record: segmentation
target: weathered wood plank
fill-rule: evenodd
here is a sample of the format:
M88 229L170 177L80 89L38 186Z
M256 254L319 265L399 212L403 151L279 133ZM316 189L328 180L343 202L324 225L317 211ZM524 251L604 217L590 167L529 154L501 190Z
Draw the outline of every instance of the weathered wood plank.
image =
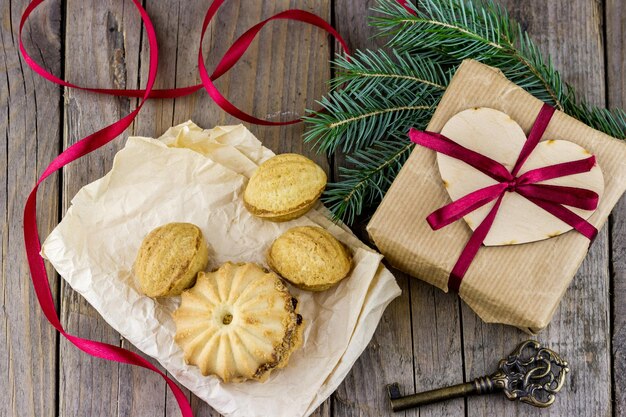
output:
M373 28L369 26L368 22L374 13L371 9L376 6L378 0L366 0L360 3L360 7L354 7L354 2L350 0L337 0L334 4L333 18L334 26L347 43L350 53L354 53L358 50L370 49L374 50L385 47L386 39L382 37L374 37L375 32ZM367 223L373 211L364 208L362 215L358 216L350 227L359 238L373 245L369 240L366 230ZM332 156L333 164L332 181L337 183L340 179L340 169L343 167L352 167L350 163L346 160L346 154L339 148ZM341 44L335 40L334 45L334 52L332 59L337 55L344 54ZM335 69L331 67L331 75L333 75Z
M165 415L178 416L180 413L176 401L161 376L137 367L120 366L118 376L118 416L131 417ZM181 10L181 3L174 1L150 2L144 4L156 30L159 48L159 68L154 88L175 88L176 53L177 47L179 13L190 12L191 5ZM132 134L153 137L157 137L172 125L172 121L174 104L173 100L150 100L144 105L131 130ZM126 54L131 55L139 60L140 74L134 73L139 78L137 84L138 88L144 88L147 81L149 56L149 46L144 30L142 36L131 43L137 49L126 47ZM146 356L123 338L121 346L134 352ZM167 406L169 397L171 410L169 415ZM160 365L156 364L159 369L164 370Z
M374 29L368 24L368 20L374 13L371 9L377 6L378 0L366 0L356 3L351 0L336 0L334 6L334 23L335 27L347 43L352 53L357 49L373 49L382 48L386 42L385 38L374 37L375 33ZM336 52L341 52L341 46L336 42L335 47Z
M364 416L373 417L394 415L390 409L385 387L389 383L397 382L404 388L412 390L414 386L413 369L413 353L411 341L410 304L410 296L407 276L402 276L398 281L402 291L402 295L392 302L385 312L371 342L356 363L344 381L332 396L333 417ZM415 416L416 412L408 412L399 415Z
M403 294L391 304L386 311L372 340L342 384L332 396L333 416L359 416L390 415L385 389L387 383L397 382L410 391L414 388L413 372L410 298L408 278L402 275L399 282ZM371 7L376 3L372 0L361 1L361 7L356 8L351 0L337 0L334 2L333 19L335 27L348 44L350 50L379 47L375 39L372 39L367 22ZM338 180L339 167L346 165L345 156L338 151L333 157L332 181ZM356 223L353 227L362 239L365 235L365 224ZM341 45L335 41L333 46L336 53L341 52Z
M390 345L385 344L388 350L382 349L378 362L374 361L365 353L354 368L362 367L368 376L367 381L349 386L345 383L338 392L347 397L352 396L359 400L353 408L335 408L335 416L356 415L363 409L361 400L367 405L372 415L392 415L383 387L394 380L400 382L407 393L417 389L428 389L435 385L454 383L463 370L458 302L454 298L395 271L395 275L405 293L391 305L383 317L383 323L388 323L388 327L381 324L375 335L372 347L379 340L387 340ZM352 48L381 48L384 44L384 38L373 38L373 30L367 23L367 18L373 13L368 9L375 5L376 1L369 1L357 8L349 1L337 1L335 15L336 26ZM443 416L464 414L463 400L407 411L405 415ZM342 155L335 157L335 167L346 164ZM384 372L373 379L370 372L381 367ZM406 352L413 356L413 361L406 361Z
M298 118L304 114L304 109L314 107L315 100L324 93L329 75L329 45L325 33L308 25L291 22L273 22L261 32L259 36L239 63L216 83L219 89L234 103L243 110L258 117L276 121ZM205 55L208 68L213 68L234 39L246 29L261 20L288 8L300 8L319 15L328 20L330 15L330 1L293 0L263 1L242 0L229 2L223 6L205 39ZM303 126L299 124L281 128L246 125L266 146L278 153L289 152L301 153L311 157L323 167L329 169L325 156L313 154L301 141ZM201 93L193 97L176 100L174 122L178 123L191 118L202 126L209 127L218 124L239 124L238 120L226 114L210 100L207 94ZM180 62L190 62L195 69L197 58L197 49L184 44L179 39L177 85L187 85L193 82L199 82L196 73L180 66ZM193 397L192 402L199 416L211 415L208 406ZM321 417L329 415L329 401L313 415ZM192 28L197 25L197 30L192 29L192 33L198 33L201 21L186 22ZM190 17L181 15L181 19L184 23Z
M60 119L61 91L33 73L20 57L17 34L21 13L29 1L18 0L0 3L0 41L2 48L0 55L0 134L2 141L0 152L0 186L3 192L0 207L3 213L1 238L2 244L2 299L0 303L0 329L3 341L0 345L0 385L4 400L0 402L0 416L29 415L47 417L55 416L57 351L57 335L41 312L30 281L30 274L24 252L22 222L23 206L27 196L42 171L57 153L61 142ZM61 53L61 1L49 1L39 9L27 23L24 42L27 49L44 68L58 76L62 76ZM45 237L58 221L58 175L54 175L40 187L38 202L39 232ZM58 279L52 268L48 268L52 292L57 302Z
M468 399L468 416L575 416L611 416L611 389L609 339L609 306L608 235L605 227L592 246L587 258L566 294L550 326L538 336L539 340L558 351L569 361L572 370L566 387L554 406L547 411L540 411L527 406L510 403L501 396ZM604 63L602 37L603 12L601 2L590 0L527 1L500 0L522 23L545 52L549 52L565 78L594 104L604 105L605 96L604 79ZM468 379L493 371L498 359L509 353L517 343L529 337L520 331L504 326L485 324L465 306L462 311L466 372ZM519 278L523 281L523 270Z
M423 391L459 383L463 375L463 365L461 319L459 299L453 294L445 294L438 289L427 284L413 279L411 283L414 358L416 390ZM419 417L436 417L459 416L465 415L465 401L461 399L420 408Z
M25 0L1 5L4 17L1 32L6 80L0 80L0 119L5 121L6 147L0 150L6 199L0 202L6 213L2 231L3 281L2 327L7 343L0 345L1 371L7 378L8 401L0 405L0 415L54 415L54 334L40 314L27 278L21 243L21 213L24 197L44 164L57 153L60 134L58 130L59 90L20 67L14 35ZM416 384L418 389L455 381L455 366L445 367L445 359L459 363L458 307L452 298L398 274L404 294L389 307L372 342L334 398L334 415L385 415L384 384L397 380L408 390L413 384L413 354L416 365ZM597 240L548 330L538 337L568 355L573 369L569 389L547 415L610 415L608 256L608 237L605 229ZM218 86L241 107L261 116L279 117L281 111L314 107L313 100L323 94L328 75L326 38L315 30L308 35L296 24L279 23L265 30L262 40ZM61 344L60 415L146 416L156 414L179 415L175 403L158 376L144 371L90 359L63 340ZM68 2L68 36L66 64L69 79L91 85L135 86L138 64L139 21L134 11L112 1L86 6L73 0ZM604 104L600 5L590 0L543 2L502 0L528 27L570 81L597 104ZM147 7L159 30L161 63L157 87L196 83L196 38L204 9L181 2L148 2ZM626 386L626 318L622 300L626 297L625 231L626 204L623 200L613 215L611 231L613 264L613 340L615 391L615 416L626 413L626 397L620 387ZM484 324L465 305L462 312L467 377L490 371L498 359L526 336L514 329ZM157 136L167 127L191 117L203 126L237 122L220 111L202 92L189 99L149 103L134 126L137 134ZM207 55L213 46L221 52L206 57L210 68L228 45L228 41L250 24L289 4L321 14L330 9L329 2L272 2L228 2L206 41ZM134 104L134 100L119 100L72 92L66 94L66 145L124 115ZM625 106L624 6L620 0L606 0L608 97L611 106ZM57 0L44 4L27 30L45 65L58 75L60 71L59 25L61 8ZM63 320L70 332L117 344L118 337L82 299L64 285ZM112 153L124 142L123 138L94 157L68 168L64 183L64 210L78 188L109 170ZM343 0L336 0L336 24L352 46L365 47L372 30L361 20L367 6ZM299 128L257 128L250 128L276 151L302 151ZM512 405L495 398L469 400L467 415L534 415L528 407ZM53 179L44 184L40 193L41 229L44 236L56 222L58 181ZM462 400L442 406L422 409L420 415L464 415ZM194 396L192 402L198 416L218 415ZM126 63L109 66L110 61L123 43ZM445 331L432 326L435 317L447 318ZM315 415L331 416L331 405L327 401ZM285 40L301 45L296 58ZM288 75L299 77L300 89L293 86ZM144 84L147 71L144 64L140 84ZM27 115L38 113L36 126ZM430 362L429 354L438 359L442 366ZM319 49L309 36L319 36ZM145 42L140 56L147 62ZM273 40L272 53L263 52ZM112 36L104 33L112 22ZM37 153L37 162L25 158ZM233 28L233 18L241 23Z
M82 85L105 86L112 88L135 88L137 83L140 33L141 23L139 16L130 2L104 1L87 4L79 1L68 1L66 16L66 47L65 66L67 79ZM89 357L64 340L60 344L60 364L59 416L112 416L138 410L137 405L128 394L128 382L135 382L136 378L122 378L130 372L127 366ZM65 93L65 147L127 114L135 104L135 100L111 98L71 90ZM68 331L79 336L120 345L120 338L88 303L63 283L61 292L62 302L61 306L63 323ZM64 172L63 191L63 212L68 208L72 197L81 187L105 174L110 168L114 153L123 145L128 132L112 143L66 168ZM149 402L140 398L142 410L150 411ZM146 370L136 379L151 381ZM154 410L162 410L164 403L164 392L160 395L161 406Z
M626 410L626 244L626 198L622 198L620 202L615 209L610 220L610 230L612 266L612 337L614 410L614 416L626 416ZM608 106L626 108L626 4L620 0L607 0L605 7L606 27L607 83Z
M314 108L316 100L326 91L326 82L329 77L329 47L326 33L309 25L293 22L278 21L271 23L263 30L242 59L235 67L216 82L220 91L241 109L258 117L275 121L288 120L302 116L306 108ZM235 38L262 19L289 8L300 8L330 19L330 1L296 0L266 1L239 0L226 3L220 10L207 33L204 46L207 68L211 71ZM197 38L202 22L194 13L189 13L189 7L180 15L179 28L186 28L178 36L176 86L191 85L200 82L197 73ZM203 127L209 127L220 124L240 124L239 120L227 115L213 103L204 91L192 96L175 100L174 125L190 118ZM292 151L307 154L324 166L328 166L325 157L311 153L301 139L303 128L302 124L277 128L252 125L246 125L265 145L278 152ZM205 12L203 8L197 11L202 17Z
M154 88L177 88L176 79L178 41L180 36L185 37L184 42L189 43L193 42L192 36L199 36L191 30L187 30L183 27L181 32L180 19L181 15L189 14L199 20L202 12L200 9L207 6L198 3L186 4L181 9L181 1L162 1L160 2L150 2L146 3L146 9L155 27L159 48L159 67ZM158 137L173 124L174 100L149 100L143 107L134 124L133 134L150 137ZM147 83L149 55L149 45L144 35L140 53L141 71L139 85L143 89ZM180 65L190 65L193 63L180 61Z
M166 399L166 394L167 386L161 376L155 373L139 367L124 365L120 365L118 371L118 388L117 399L118 403L117 412L117 417L148 417L165 415ZM140 351L124 338L120 344L124 348L139 354L154 363L154 360ZM163 371L163 368L157 363L154 364Z

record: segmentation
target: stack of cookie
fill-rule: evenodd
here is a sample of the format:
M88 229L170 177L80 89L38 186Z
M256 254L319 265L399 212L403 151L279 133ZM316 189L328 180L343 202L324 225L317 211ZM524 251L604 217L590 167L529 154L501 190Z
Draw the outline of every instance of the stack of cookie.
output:
M209 260L209 250L199 227L189 223L169 223L152 230L143 240L134 265L134 271L139 289L148 297L182 296L181 306L172 314L177 328L175 341L183 349L185 362L198 366L203 375L216 375L226 382L239 382L251 379L265 381L273 369L286 366L292 352L302 344L303 318L296 312L298 300L292 296L278 275L253 263L225 263L218 270L208 273L204 272ZM265 220L283 222L298 218L310 210L317 201L325 188L327 179L323 170L311 160L296 154L281 154L270 159L257 168L244 192L244 206L255 216ZM267 256L267 264L288 282L301 289L312 291L324 291L336 285L350 273L351 257L345 245L321 227L302 226L289 229L273 242Z
M92 304L110 325L139 350L159 361L171 375L218 412L238 417L307 416L336 389L371 338L385 306L400 293L392 275L380 263L382 256L361 243L342 223L333 223L323 205L315 202L326 180L321 169L297 156L276 156L243 126L219 126L206 131L189 122L171 128L159 139L132 137L118 153L110 173L79 191L61 222L43 243L42 252L68 284ZM274 164L283 166L287 157L290 177L280 173L266 189L281 206L269 207L261 217L261 200L247 201L246 190L254 195L255 173L261 174ZM309 209L302 217L286 220ZM286 187L295 184L297 193Z

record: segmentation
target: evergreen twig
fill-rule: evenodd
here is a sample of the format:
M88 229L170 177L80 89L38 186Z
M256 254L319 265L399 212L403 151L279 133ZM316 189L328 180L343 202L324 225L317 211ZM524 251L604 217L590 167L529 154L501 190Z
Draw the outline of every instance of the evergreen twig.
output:
M350 152L358 150L388 136L400 135L404 136L410 127L425 124L430 118L449 81L450 76L437 64L429 60L421 61L408 54L400 54L392 51L393 57L383 51L357 51L350 60L339 57L334 63L337 75L331 82L333 90L318 103L325 111L317 113L310 113L304 119L308 126L304 139L321 151L331 153L339 150Z
M364 207L380 201L398 173L414 146L412 142L396 140L378 141L374 146L358 151L347 157L348 167L339 167L340 181L329 185L322 199L334 215L349 224L353 222L356 216L360 215Z
M408 89L418 94L431 92L437 94L445 91L450 76L443 71L441 66L429 60L424 61L408 53L402 53L392 50L391 55L382 50L374 51L368 50L364 51L358 50L348 59L340 55L333 63L337 74L330 82L333 89L343 89L357 93L361 96L368 96L374 89L388 93L393 93L398 89Z
M624 120L624 111L620 109L611 110L590 106L576 94L573 88L562 80L549 57L545 57L520 24L510 17L504 9L490 0L417 0L417 7L411 5L414 15L393 0L380 0L376 11L382 15L372 19L372 25L378 28L380 36L390 36L389 46L399 51L435 61L445 66L456 67L463 59L471 58L500 69L506 77L539 99L614 137L626 138L626 124Z
M369 95L365 95L347 90L339 90L331 92L319 102L325 112L311 113L303 119L309 124L309 128L305 134L305 141L313 143L318 150L329 153L341 150L348 153L366 148L383 139L391 136L404 137L411 126L422 125L429 120L438 100L433 97L415 95L408 89L399 88L392 94L372 90Z
M378 203L390 185L412 148L405 135L409 127L424 129L454 71L463 59L471 58L500 69L506 77L539 99L560 109L594 128L621 139L626 138L626 111L619 109L610 110L592 106L580 99L572 87L564 82L549 57L544 57L537 46L519 24L508 16L507 12L491 0L417 0L417 5L410 5L412 14L395 0L380 0L375 10L379 15L372 19L372 26L378 28L380 36L387 36L390 53L382 51L359 51L349 60L341 57L333 61L338 74L331 82L332 91L319 102L325 111L310 114L305 118L308 125L305 140L314 144L319 150L330 153L340 150L348 153L348 167L340 168L338 182L329 186L324 198L335 216L349 223L367 207Z

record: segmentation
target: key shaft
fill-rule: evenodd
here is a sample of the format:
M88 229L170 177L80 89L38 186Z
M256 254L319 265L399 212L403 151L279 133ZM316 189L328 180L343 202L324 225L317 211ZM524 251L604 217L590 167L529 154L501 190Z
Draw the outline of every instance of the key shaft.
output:
M469 396L486 394L491 393L499 389L494 383L491 376L484 376L486 377L477 378L470 382L432 390L406 396L399 396L399 387L395 384L388 386L388 390L393 411L399 411L447 400Z

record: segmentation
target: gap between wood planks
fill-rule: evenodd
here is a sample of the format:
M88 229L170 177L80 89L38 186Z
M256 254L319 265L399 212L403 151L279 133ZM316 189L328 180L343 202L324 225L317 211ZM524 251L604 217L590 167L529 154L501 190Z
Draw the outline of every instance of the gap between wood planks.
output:
M616 106L625 104L624 90L620 90L618 80L623 80L624 68L624 62L623 55L620 59L619 52L623 53L623 39L620 47L620 40L625 38L617 33L623 33L623 23L620 28L620 22L623 22L623 18L617 19L617 23L613 22L616 16L624 16L624 7L620 0L605 0L603 4L603 14L606 20L606 24L604 33L605 45L612 45L616 47L610 51L608 47L604 48L602 55L605 68L603 81L605 90L607 94L604 101L609 104ZM610 290L614 293L620 291L624 291L624 257L624 220L626 211L623 200L620 206L613 215L610 223L611 235L608 237L606 251L611 253L615 259L610 263L611 267L610 276L612 277ZM626 338L623 334L619 332L624 324L621 313L623 309L623 298L618 299L616 294L611 305L609 306L612 322L609 335L612 339L612 346L609 346L609 352L608 356L613 364L617 365L623 362L623 348ZM467 364L466 357L472 353L466 351L466 345L465 341L468 336L464 333L466 329L471 330L473 325L483 330L487 329L488 325L484 326L480 324L473 323L475 319L472 312L463 312L463 307L460 301L454 300L452 303L452 309L457 311L458 319L458 330L461 334L460 339L460 345L461 371L464 379L467 371L470 377L477 376L471 373L471 367ZM410 281L405 277L400 276L399 281L406 281L406 285L408 297L408 308L410 340L409 346L412 353L417 343L415 334L416 328L422 324L414 321L414 314L418 313L417 306L413 304L413 300L420 300L426 296L420 294L428 293L428 289L419 287L422 284L412 280ZM340 25L347 21L348 13L353 17L361 12L353 7L354 3L344 0L337 0L330 4L335 11L332 15L334 20ZM612 379L614 384L610 398L614 399L616 404L612 411L614 415L618 415L623 406L624 381L622 377L614 372ZM62 10L61 31L61 36L62 40L60 48L61 58L61 74L64 78L66 74L66 68L65 59L67 59L65 46L66 30L68 24L67 13L67 5L64 0L59 4ZM61 393L60 371L61 361L60 339L56 333L54 346L56 351L55 374L58 387L55 391L56 406L56 414L61 416L61 401L59 397ZM353 45L366 42L366 37L363 35L369 30L367 26L354 25L345 29L356 32L352 38ZM191 110L192 105L186 104L182 106L182 110L176 108L175 103L171 103L171 108L164 113L171 111L171 117L167 117L167 123L174 124L177 114L179 115ZM335 406L335 401L327 406L329 411L323 411L329 415L338 415L334 413L344 412L340 415L349 415L350 411L344 409L345 403ZM62 192L70 185L65 183L65 177L61 175L57 186L59 193L58 197L60 201L67 200L67 196L71 194ZM412 371L419 366L415 363L416 355L411 354L411 374L406 376L407 381L412 381L413 389L417 388L416 372ZM140 62L145 53L145 46L141 44L141 35L139 35L140 43L138 57L137 78L136 82L139 86L142 76ZM146 116L140 120L137 120L132 129L133 134L141 129L147 122L150 117ZM55 279L57 286L55 293L57 297L57 302L60 307L62 294L60 280L56 275ZM60 129L59 134L66 135L70 134L66 128L64 117L59 117L59 123ZM334 175L336 168L342 160L340 155L336 158L333 158L330 165L333 170L331 175ZM173 72L174 76L174 84L178 83L178 75L180 70L176 59ZM65 115L69 110L63 97L61 97L61 115ZM446 300L446 296L438 296L434 295L432 303L436 308L439 304L439 299ZM369 400L378 406L379 398L371 400L366 399L362 404L366 407L363 409L376 410L373 408L367 408ZM619 65L615 64L616 60L621 60L621 65L622 71L616 70L611 70L609 63L613 63L619 69ZM118 384L128 384L130 381L124 381L122 375L125 371L121 370L118 373ZM168 411L168 405L172 403L166 399L164 409L166 415L174 415L173 411ZM475 415L470 413L469 407L467 401L462 406L465 415ZM358 386L350 388L345 385L340 388L344 394L352 389L359 390ZM59 204L57 212L58 221L64 209ZM82 358L80 363L85 366L90 366L85 358ZM123 388L118 385L117 396L118 394L118 402ZM179 29L181 15L177 13L177 20L176 25ZM514 408L505 404L507 412L513 412ZM504 342L495 342L502 345L503 349L510 350L511 346L504 347ZM155 7L155 3L143 1L148 7L152 6ZM567 42L574 42L581 37L572 37ZM63 141L59 139L58 144L59 151L63 146ZM530 32L537 39L535 35L547 36L544 34ZM486 331L487 335L483 335L482 341L484 342L488 335L489 331ZM555 28L546 27L545 31L556 30ZM121 103L116 103L115 107L119 108L123 107ZM372 366L371 362L370 364L361 364L358 366ZM421 414L430 414L432 411L425 411ZM398 316L401 316L402 311L397 310ZM334 397L339 403L341 397ZM20 13L13 11L10 16ZM412 411L406 415L416 415ZM175 45L178 44L178 31ZM567 310L562 314L570 314ZM567 323L563 329L567 331ZM120 412L119 407L115 413ZM565 70L565 65L560 67ZM450 382L456 382L456 380L450 380ZM376 390L382 386L376 386ZM577 6L573 5L570 7L574 8ZM584 32L582 36L587 36ZM140 375L145 376L145 372ZM336 10L343 7L340 11ZM407 385L406 390L410 389ZM43 133L38 132L40 136ZM450 376L453 378L456 374ZM22 72L23 76L27 75ZM105 366L113 366L109 364ZM609 369L613 369L612 365ZM164 384L162 389L165 389Z

